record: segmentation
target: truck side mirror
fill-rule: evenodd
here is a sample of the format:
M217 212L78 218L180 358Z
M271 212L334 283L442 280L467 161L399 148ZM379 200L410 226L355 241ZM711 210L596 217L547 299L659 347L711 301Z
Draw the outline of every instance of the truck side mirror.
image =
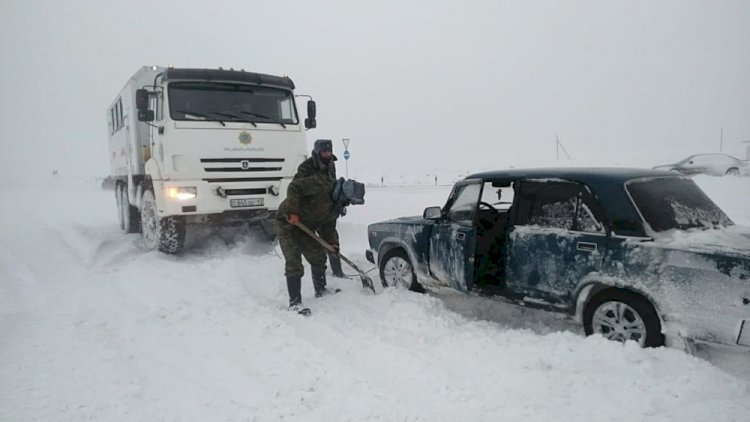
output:
M307 103L307 116L308 116L305 120L305 127L308 129L316 128L317 125L316 120L316 104L314 100L309 100Z
M144 89L137 89L136 92L136 107L139 111L148 109L149 98L149 94L148 90ZM139 121L140 119L140 113L139 115Z
M138 121L147 122L155 121L154 120L154 111L152 110L138 110Z

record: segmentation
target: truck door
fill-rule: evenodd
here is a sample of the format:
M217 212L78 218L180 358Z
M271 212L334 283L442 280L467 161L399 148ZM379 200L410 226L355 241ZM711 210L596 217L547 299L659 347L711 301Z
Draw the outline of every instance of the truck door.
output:
M473 281L474 255L476 233L475 222L476 212L481 192L481 180L466 180L457 183L443 211L443 217L433 226L430 239L429 256L430 272L435 278L444 284L462 291L467 291L471 289Z
M599 205L587 187L579 183L560 181L523 181L520 186L516 219L508 237L507 287L513 292L551 303L568 303L574 290L584 277L593 272L600 271L605 253L608 239Z

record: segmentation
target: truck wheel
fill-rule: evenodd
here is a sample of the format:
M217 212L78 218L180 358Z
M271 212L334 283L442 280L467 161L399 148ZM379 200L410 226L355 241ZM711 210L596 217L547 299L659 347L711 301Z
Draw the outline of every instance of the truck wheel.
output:
M735 177L740 175L740 173L738 168L731 168L727 170L726 175L729 176L735 176Z
M140 214L137 208L129 204L128 198L127 187L126 185L121 185L119 190L120 194L121 218L122 222L121 228L127 233L137 233L141 231L141 223Z
M185 238L185 225L184 220L181 216L158 217L157 206L154 194L151 189L147 189L143 194L141 208L141 224L144 242L148 249L157 249L162 252L170 254L179 254L183 249Z
M123 215L122 194L122 185L118 182L115 187L114 191L117 207L118 217L120 230L124 230L124 219Z
M661 331L661 323L656 311L650 302L642 296L626 291L613 289L602 292L589 301L583 313L584 328L586 335L599 334L610 340L624 342L628 340L636 341L642 347L658 347L664 345L664 337Z
M417 281L414 269L412 264L406 253L403 249L397 248L386 253L384 257L380 260L380 278L390 287L403 288L407 288L412 291L423 293L425 290Z

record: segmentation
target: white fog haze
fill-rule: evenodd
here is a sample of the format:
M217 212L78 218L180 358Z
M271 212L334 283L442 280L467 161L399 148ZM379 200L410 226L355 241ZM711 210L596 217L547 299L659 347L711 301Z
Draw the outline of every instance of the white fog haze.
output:
M552 169L489 173L494 170L536 167L651 167L672 164L694 154L719 153L750 161L750 0L710 0L232 1L0 0L0 421L677 421L750 422L750 164L712 156L700 174L628 170ZM320 298L320 280L305 261L301 299L292 299L291 248L311 248L292 225L318 210L330 227L341 252L358 267L344 265L344 275L315 268L332 295ZM332 139L337 175L363 182L366 199L337 214L333 175L320 152L304 162L317 139ZM235 73L227 84L204 83L229 72L182 72L149 67L231 69L292 78L300 123L291 118L289 82L279 78L248 82ZM182 118L161 114L166 100L177 105L172 89L183 90L184 104L208 104L205 109L174 106ZM307 95L317 103L317 127L304 133ZM319 171L310 190L296 185L307 164ZM318 201L291 205L292 186ZM263 116L252 101L277 107L279 118ZM482 171L462 192L454 182ZM549 210L550 220L534 219L531 208ZM146 84L159 72L162 85ZM346 161L342 139L350 139Z
M288 74L297 84L297 93L313 95L318 104L318 128L308 132L308 142L329 137L340 154L342 137L351 139L350 172L394 174L417 162L427 171L470 171L487 168L564 164L649 166L675 161L693 153L722 151L743 159L750 131L750 6L746 1L622 1L444 2L288 2L281 5L265 2L185 2L5 1L0 4L0 54L2 61L0 112L3 151L0 171L3 176L52 172L103 177L108 173L105 112L128 78L143 65L243 69L260 73ZM556 135L570 155L556 159Z

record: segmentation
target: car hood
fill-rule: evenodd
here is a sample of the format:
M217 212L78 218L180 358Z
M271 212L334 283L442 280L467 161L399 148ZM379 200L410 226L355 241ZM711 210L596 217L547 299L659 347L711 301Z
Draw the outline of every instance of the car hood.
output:
M731 226L723 229L707 230L694 230L684 231L674 230L664 233L655 239L656 243L666 248L673 249L687 250L700 253L712 255L718 255L750 259L750 227L740 226Z
M425 219L421 216L409 216L407 217L401 217L389 220L381 221L373 224L423 224L429 221Z

